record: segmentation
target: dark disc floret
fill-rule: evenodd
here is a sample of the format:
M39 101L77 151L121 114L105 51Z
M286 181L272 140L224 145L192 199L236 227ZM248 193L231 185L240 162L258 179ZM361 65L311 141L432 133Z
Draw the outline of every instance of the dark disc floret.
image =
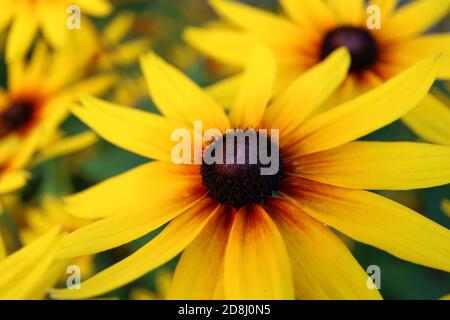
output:
M213 148L211 154L218 159L222 159L222 163L205 163L205 157L201 168L202 182L207 190L209 197L222 204L231 206L237 209L247 205L258 204L262 204L265 198L275 195L279 189L284 176L284 166L281 155L274 153L273 161L277 161L277 166L278 170L273 174L262 174L261 168L274 168L273 163L268 164L266 160L262 161L260 157L262 153L271 157L274 150L278 150L278 145L272 142L270 137L251 129L248 130L240 130L233 133L228 133L210 144L205 150L205 156L209 148ZM238 139L240 133L249 137L256 135L257 144L250 142L252 138ZM259 143L260 139L266 139L265 146L266 150L261 150ZM218 150L223 150L221 154L215 152ZM234 146L234 152L228 146Z
M328 32L323 39L321 47L321 59L324 59L335 50L341 47L345 47L349 50L351 57L351 62L350 71L354 71L356 72L366 70L371 68L377 60L379 51L376 41L371 33L367 30L359 27L347 26L342 26Z
M18 130L26 126L30 122L33 117L34 110L34 106L33 102L25 100L21 100L13 102L8 106L6 110L1 114L0 118L2 125L7 131L11 131Z

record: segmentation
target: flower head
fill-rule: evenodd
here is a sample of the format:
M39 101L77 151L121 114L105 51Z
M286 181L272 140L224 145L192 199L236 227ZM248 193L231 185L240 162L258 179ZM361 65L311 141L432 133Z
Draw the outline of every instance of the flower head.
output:
M66 209L78 216L102 219L70 234L62 240L59 259L99 252L124 244L168 223L158 235L130 256L85 281L79 290L54 290L56 298L83 298L101 294L132 281L182 253L177 265L168 298L290 299L294 298L377 299L381 295L367 286L367 275L330 227L336 228L358 241L370 244L412 262L450 272L450 231L405 207L364 189L405 189L429 187L448 183L450 179L450 147L415 143L357 142L353 141L397 119L410 110L424 97L434 81L438 61L435 55L423 60L374 90L327 112L311 117L314 111L345 79L351 58L346 48L335 51L321 63L296 79L293 83L274 98L271 93L276 75L276 63L271 51L263 46L255 46L249 57L240 93L229 114L187 77L152 53L142 58L141 63L151 97L163 115L150 114L87 97L82 99L82 105L73 109L74 114L96 131L103 138L125 149L155 160L68 198ZM173 164L173 133L181 128L195 137L199 132L191 127L201 119L205 131L212 129L225 134L209 137L201 146L201 161L197 164ZM264 178L257 173L266 166L263 161L249 162L251 156L264 154L279 149L277 172ZM229 154L230 150L241 150L241 162L209 164L206 155L225 140L230 142L216 158L234 160L236 154ZM247 133L264 132L257 141L265 143L251 150L248 140L232 140L229 129ZM263 130L279 129L279 139ZM196 156L188 153L188 160Z

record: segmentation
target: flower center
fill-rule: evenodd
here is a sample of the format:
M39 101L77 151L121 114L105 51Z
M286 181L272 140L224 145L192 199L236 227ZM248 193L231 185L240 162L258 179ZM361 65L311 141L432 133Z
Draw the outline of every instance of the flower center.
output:
M26 126L33 117L34 109L34 103L30 101L23 100L14 102L1 114L0 119L3 126L6 130L8 132L21 129Z
M202 167L201 166L202 183L206 187L209 197L222 204L231 206L238 210L243 206L263 203L265 198L276 194L284 177L283 164L278 145L268 136L253 129L235 131L227 134L213 142L205 149ZM214 164L207 158L212 156L214 160Z
M371 68L376 61L378 56L378 47L374 38L370 32L362 28L348 26L344 26L335 29L327 33L322 41L321 50L321 60L325 59L332 52L340 47L346 47L349 51L351 55L351 62L350 71L363 71Z

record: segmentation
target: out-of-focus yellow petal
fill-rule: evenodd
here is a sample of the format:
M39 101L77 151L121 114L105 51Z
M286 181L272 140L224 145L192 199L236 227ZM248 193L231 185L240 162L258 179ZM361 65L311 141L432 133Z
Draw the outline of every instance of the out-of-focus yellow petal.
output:
M450 231L412 210L384 197L366 191L340 188L311 181L311 180L295 178L286 182L287 186L286 191L304 211L321 221L351 237L355 240L371 245L386 251L402 259L415 263L450 272Z
M225 254L224 279L226 299L294 299L294 291L291 268L288 254L282 236L272 220L262 207L257 206L250 208L241 208L234 219Z
M108 0L74 0L71 2L81 7L80 8L82 13L91 15L96 16L104 16L110 13L112 9L112 5L110 4Z
M329 4L336 16L337 21L342 24L359 25L362 23L365 16L365 0L328 0Z
M30 47L35 36L38 30L38 26L37 15L33 11L33 7L27 6L21 6L17 13L7 37L6 50L6 60L11 61L22 58L27 52Z
M445 105L442 101L430 94L425 97L425 98L418 106L402 117L402 121L413 131L420 137L426 140L434 143L450 145L450 106Z
M382 36L384 40L392 40L397 41L410 38L417 34L424 32L435 24L441 19L446 16L450 8L450 4L448 0L425 0L421 1L414 1L404 6L394 13L390 19L383 25L382 32Z
M334 14L324 0L304 0L300 1L296 0L280 0L281 4L289 16L301 25L307 26L311 28L315 28L319 30L326 30L330 28L335 25L336 21Z
M264 115L262 126L264 128L275 128L280 129L280 133L286 138L291 132L299 127L307 117L329 97L340 85L347 75L348 69L350 65L350 56L347 50L342 48L337 50L333 53L323 62L315 66L300 76L290 86L277 96Z
M0 299L24 299L33 294L35 285L38 284L41 278L48 268L54 256L55 251L57 247L57 236L60 229L56 227L29 245L21 249L5 259L0 264L0 272L2 276L0 279Z
M187 211L180 215L169 223L167 227L156 237L133 254L87 280L81 283L81 289L77 290L63 289L53 291L53 297L61 299L74 299L91 297L105 293L132 281L140 277L173 258L183 250L200 232L211 217L217 214L218 206L208 199L206 199Z
M109 57L114 64L121 65L127 65L135 63L138 61L140 55L141 55L148 50L150 44L148 39L144 38L140 39L136 39L123 43L119 45L110 53Z
M42 30L46 39L50 42L52 46L57 48L61 48L65 45L69 35L69 30L66 26L66 22L68 18L66 3L65 5L64 2L39 1L36 3L37 7L37 13L39 16L39 22L42 27Z
M252 36L244 32L231 29L207 28L199 28L191 27L186 29L183 35L185 40L192 46L203 53L212 58L228 65L241 67L245 65L249 53L256 43L256 39Z
M298 159L298 165L295 171L300 176L317 181L342 187L364 189L399 190L426 188L450 183L450 146L440 146L429 144L405 142L353 142L337 148L305 156Z
M276 64L274 56L267 47L257 44L248 57L248 61L241 85L240 91L238 95L237 100L230 112L230 121L234 127L243 128L254 128L258 126L261 121L268 103L272 97L272 92L276 74Z
M373 90L320 115L313 118L298 131L298 143L293 148L295 155L306 154L333 148L354 140L370 133L396 120L414 107L424 98L435 78L438 61L438 56L432 56L420 62L388 81Z
M302 29L287 19L257 8L234 1L226 0L210 0L209 2L216 12L221 16L230 21L234 24L254 34L260 39L272 47L282 47L286 48L293 47L301 47L303 40L310 39L310 33L312 32L307 29Z
M177 265L168 299L213 299L215 291L218 287L218 282L220 277L223 272L225 250L235 213L224 209L218 214L213 217L197 237L184 251Z
M13 192L25 186L27 180L28 180L29 176L28 172L24 171L20 171L12 170L13 171L8 171L0 175L0 195L8 193Z
M296 293L298 298L307 300L326 299L381 299L377 288L369 289L367 285L368 276L361 267L341 240L328 228L302 211L287 199L273 199L268 202L268 210L279 228L287 247L290 256Z
M450 217L450 200L448 199L444 199L441 204L441 207L444 212Z
M383 27L383 23L388 20L395 11L397 4L398 0L369 0L369 6L374 5L379 7L380 9L380 17L382 25Z
M65 137L53 142L49 145L44 147L40 152L34 163L38 163L57 157L65 155L82 150L91 146L97 142L98 138L96 134L89 131L67 137Z
M71 214L81 218L92 219L137 212L150 214L155 209L163 208L167 205L172 205L177 202L184 203L193 202L203 195L201 187L201 178L198 167L190 166L178 166L171 163L159 162L152 162L135 168L115 177L111 178L81 192L66 198L66 208ZM111 195L121 194L111 202Z
M15 10L16 2L12 0L4 0L2 4L2 9L0 12L0 32L3 32L3 30L10 22L12 17Z
M146 79L150 94L155 103L162 113L170 119L185 123L187 126L192 127L195 121L203 121L204 128L217 128L225 131L229 126L229 121L223 109L214 101L199 87L183 73L172 66L153 53L150 53L141 58L141 68Z
M84 107L78 106L73 107L72 112L79 118L88 125L104 139L120 147L143 156L164 161L171 161L171 154L172 148L175 144L171 140L172 133L176 130L184 127L184 125L179 124L161 116L140 110L123 107L91 97L83 97L82 100Z
M120 41L128 33L132 26L134 22L135 17L132 12L122 12L115 17L105 28L103 32L103 39L106 45L113 45Z

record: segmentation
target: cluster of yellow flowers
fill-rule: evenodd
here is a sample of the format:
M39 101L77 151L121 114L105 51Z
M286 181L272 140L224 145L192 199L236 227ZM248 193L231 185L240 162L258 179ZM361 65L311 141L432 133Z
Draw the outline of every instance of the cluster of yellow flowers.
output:
M157 295L138 287L131 298L212 299L382 299L381 294L335 230L359 242L377 247L399 258L450 273L450 231L409 208L369 190L411 190L450 184L450 110L448 96L431 88L436 80L450 81L450 33L426 33L450 12L450 0L418 0L399 7L396 0L373 0L368 4L378 9L379 27L370 28L365 0L279 0L283 13L274 13L232 0L211 0L207 2L221 19L200 27L187 27L182 38L209 62L218 65L225 78L203 88L151 50L148 38L126 39L137 18L129 11L113 14L113 7L108 0L2 0L0 7L0 30L7 70L7 87L0 92L0 299L80 299L98 297L142 277L180 255L173 275L162 273ZM150 161L71 196L60 198L43 194L35 205L23 205L20 192L32 181L32 169L48 160L91 148L100 138ZM181 129L195 137L194 123L200 121L205 130L217 130L224 135L212 137L201 146L202 154L228 139L244 157L243 163L174 163L174 132ZM262 138L279 149L277 174L261 175L262 162L250 163L249 141L233 139L229 129L260 133L265 129L279 130L278 140L269 134ZM138 250L98 273L94 268L93 255L124 245L164 226L162 230ZM399 119L423 141L419 142L385 142L358 140ZM92 130L68 136L61 126L71 113ZM117 68L138 62L145 80L124 78ZM159 112L147 112L133 107L146 91ZM91 18L114 15L108 24L99 30ZM80 29L69 29L68 17L79 20ZM66 281L70 266L76 266L81 273L78 280L76 272ZM443 199L442 209L450 214L449 201ZM12 234L6 228L7 221L15 226Z

